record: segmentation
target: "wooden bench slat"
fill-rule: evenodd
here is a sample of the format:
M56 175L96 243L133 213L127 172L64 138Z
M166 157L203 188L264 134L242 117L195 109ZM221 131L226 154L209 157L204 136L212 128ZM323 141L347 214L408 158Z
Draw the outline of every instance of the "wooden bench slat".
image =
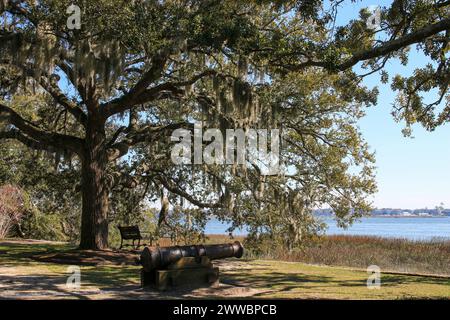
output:
M123 240L133 240L133 247L134 245L134 241L137 240L139 241L136 247L137 249L140 245L140 240L142 240L142 237L138 226L118 226L119 232L120 230L121 240L121 244L120 248L122 248L123 244Z

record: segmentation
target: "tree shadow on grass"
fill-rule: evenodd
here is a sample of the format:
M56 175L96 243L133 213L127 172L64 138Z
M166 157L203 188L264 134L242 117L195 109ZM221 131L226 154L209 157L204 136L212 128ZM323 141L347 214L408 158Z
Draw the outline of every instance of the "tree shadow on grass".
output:
M81 287L77 289L71 289L66 284L71 273L47 274L34 274L30 273L22 274L0 274L0 299L105 299L138 298L141 293L139 282L139 271L137 268L112 266L108 267L81 267Z
M136 260L139 256L139 252L133 251L111 251L77 250L74 246L67 244L23 244L11 242L0 242L0 261L6 260L5 265L29 264L34 261L39 262L50 263L62 265L94 266L105 265L136 265Z
M0 242L0 260L3 265L14 265L19 264L21 265L30 263L32 258L37 255L58 252L73 249L73 246L66 244L44 243L34 243L26 244L18 243L10 241ZM5 262L1 260L7 260Z
M441 285L449 285L449 296L450 294L450 278L439 277L425 276L413 276L403 275L387 274L383 275L382 273L381 280L384 285L399 285L411 283L414 284L418 284Z
M96 268L91 268L85 271L84 272L82 268L82 274L83 280L87 283L101 287L110 287L116 289L121 289L125 290L130 287L135 287L139 283L140 269L137 267L130 267L108 266L103 266ZM107 288L104 290L108 290Z
M66 285L67 277L52 275L42 275L29 274L25 275L0 275L0 299L41 299L56 298L89 299L87 292L71 290Z
M241 274L224 275L221 282L238 286L248 286L250 285L254 287L280 287L280 291L289 290L286 288L308 288L310 283L323 284L332 282L332 278L325 276L314 276L297 273L293 274L291 273L269 272L263 274L246 272Z

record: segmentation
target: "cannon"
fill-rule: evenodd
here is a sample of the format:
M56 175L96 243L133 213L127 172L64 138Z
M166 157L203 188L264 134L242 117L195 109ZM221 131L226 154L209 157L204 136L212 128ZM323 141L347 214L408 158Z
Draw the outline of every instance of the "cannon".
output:
M240 242L236 242L227 244L207 245L199 245L164 247L145 247L140 256L140 264L142 265L141 276L141 286L146 287L152 286L164 291L169 287L182 286L183 284L198 285L208 284L217 286L219 277L219 269L211 264L211 260L221 259L234 257L239 258L243 257L244 249Z
M243 247L239 241L237 241L231 244L205 245L178 246L170 247L145 247L142 252L140 258L140 262L144 269L149 272L156 269L163 269L183 258L187 257L196 258L207 257L211 260L221 259L233 257L241 258L243 254Z

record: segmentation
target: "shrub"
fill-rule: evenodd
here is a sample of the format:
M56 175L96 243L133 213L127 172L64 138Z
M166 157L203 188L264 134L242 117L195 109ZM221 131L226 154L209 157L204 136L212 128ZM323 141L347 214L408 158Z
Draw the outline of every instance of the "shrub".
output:
M26 217L24 224L24 229L26 237L32 239L36 239L54 241L73 241L69 234L64 229L64 221L60 214L46 214L42 213L34 208L33 212Z
M19 188L15 186L11 185L5 185L0 187L0 239L5 238L9 233L12 227L19 224L26 210L26 200L25 193Z

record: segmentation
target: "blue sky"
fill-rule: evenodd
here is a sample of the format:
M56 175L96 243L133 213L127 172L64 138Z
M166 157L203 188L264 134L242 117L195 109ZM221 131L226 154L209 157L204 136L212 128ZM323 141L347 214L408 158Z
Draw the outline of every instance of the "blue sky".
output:
M397 94L391 90L389 85L384 85L379 82L380 78L377 74L364 79L369 87L378 86L380 92L377 105L368 109L365 117L361 119L359 125L365 139L376 153L377 167L376 177L379 191L373 198L374 205L379 208L389 207L394 208L432 208L443 202L446 207L450 207L450 125L441 126L433 132L428 132L419 126L415 126L413 132L414 138L405 138L401 132L403 124L395 122L391 115L392 105ZM372 1L368 0L345 6L341 8L338 18L339 24L348 22L349 19L357 17L360 8L376 5L387 6L391 1ZM413 50L408 66L403 66L397 61L390 61L386 66L391 77L397 73L404 74L410 74L414 67L423 66L427 60Z

